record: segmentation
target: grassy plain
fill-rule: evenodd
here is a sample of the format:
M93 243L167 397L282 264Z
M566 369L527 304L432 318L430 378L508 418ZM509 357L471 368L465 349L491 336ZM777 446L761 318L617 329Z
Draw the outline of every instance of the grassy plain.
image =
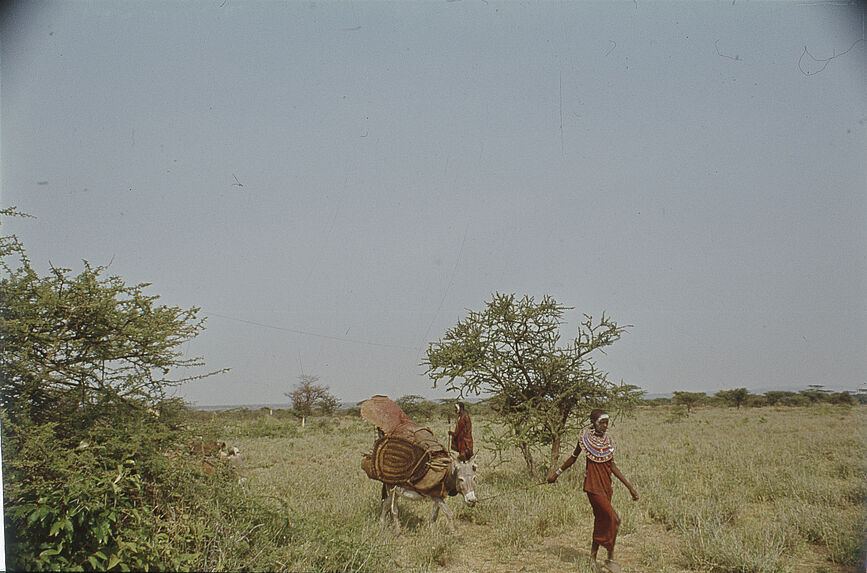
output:
M867 407L815 406L802 408L700 409L686 417L669 408L642 408L630 416L614 420L611 431L618 445L617 464L642 496L633 503L625 489L616 482L614 504L623 520L615 555L624 571L670 573L686 571L832 573L863 571L867 483ZM371 571L513 572L590 571L588 560L593 515L581 486L583 459L553 484L534 487L517 452L497 465L484 440L485 426L496 421L474 419L479 475L476 494L483 500L472 510L453 497L447 501L456 514L457 533L449 534L445 518L429 526L430 503L401 502L400 510L403 529L399 535L379 524L379 483L368 479L360 467L362 454L371 448L376 433L360 417L314 418L302 430L296 420L260 413L244 420L213 414L209 423L221 438L241 449L244 463L240 471L246 494L273 505L287 519L281 543L256 548L255 568L263 570L306 571ZM447 420L423 420L445 444Z

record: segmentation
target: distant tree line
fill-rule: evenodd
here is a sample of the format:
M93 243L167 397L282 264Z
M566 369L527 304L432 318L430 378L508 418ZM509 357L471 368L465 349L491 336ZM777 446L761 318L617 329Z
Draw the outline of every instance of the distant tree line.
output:
M424 423L433 420L442 420L453 421L456 415L454 405L459 400L455 398L429 399L419 395L409 394L397 398L393 401L408 415L411 420ZM468 413L473 417L487 417L495 413L488 400L477 400L475 401L465 401ZM340 415L355 416L360 416L360 401L357 405L335 412Z
M854 393L847 391L836 392L826 389L821 385L810 385L807 389L798 391L768 391L761 394L753 394L744 387L719 391L712 395L699 392L675 391L671 397L662 397L650 399L642 399L641 404L648 406L678 405L686 408L688 412L698 406L748 407L783 406L808 406L820 404L843 405L859 405L867 404L867 388L860 389Z

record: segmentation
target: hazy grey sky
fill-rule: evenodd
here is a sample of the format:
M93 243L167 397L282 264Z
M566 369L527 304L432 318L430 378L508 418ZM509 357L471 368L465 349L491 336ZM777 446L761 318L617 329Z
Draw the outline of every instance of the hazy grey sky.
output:
M4 221L3 232L17 232L40 271L50 264L80 270L82 258L132 282L149 282L165 304L202 307L209 328L186 350L231 373L183 386L179 393L199 405L280 402L302 372L319 376L343 400L360 400L374 394L441 396L419 366L424 350L470 309L481 310L494 291L552 297L571 308L562 338L574 337L581 314L606 315L634 327L599 361L612 377L654 392L820 385L852 391L867 382L867 53L864 7L844 2L755 3L581 2L250 2L215 0L207 2L23 2L2 12L0 67L2 206L14 205L38 219Z

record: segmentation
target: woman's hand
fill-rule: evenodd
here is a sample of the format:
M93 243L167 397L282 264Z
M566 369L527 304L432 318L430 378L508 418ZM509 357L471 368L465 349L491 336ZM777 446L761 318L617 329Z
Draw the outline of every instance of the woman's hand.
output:
M633 501L638 501L639 499L639 495L635 489L631 488L629 490L632 497Z

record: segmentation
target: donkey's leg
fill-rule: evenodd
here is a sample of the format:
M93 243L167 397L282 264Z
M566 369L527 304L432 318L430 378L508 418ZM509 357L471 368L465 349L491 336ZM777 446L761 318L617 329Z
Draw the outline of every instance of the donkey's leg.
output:
M379 520L385 524L385 514L388 510L389 502L390 504L391 492L387 491L384 498L379 503Z
M384 494L381 500L381 513L380 518L383 523L386 518L386 513L388 509L390 502L390 497L391 493L383 483L383 492Z
M397 513L395 503L395 499L397 495L396 488L395 486L386 486L383 483L386 495L381 502L381 514L380 518L384 525L388 515L392 516L392 521L396 521L397 517Z
M439 515L440 506L438 502L441 499L433 497L431 498L432 504L432 513L430 521L431 525L435 523Z
M438 515L440 508L448 520L450 532L455 532L454 517L453 512L449 508L445 502L444 498L433 498L434 502L434 512L431 523L433 524L434 521Z
M396 503L399 496L400 492L399 486L393 486L391 489L390 498L390 502L389 506L392 519L393 525L395 529L399 534L400 531L400 524L398 515L398 511Z

